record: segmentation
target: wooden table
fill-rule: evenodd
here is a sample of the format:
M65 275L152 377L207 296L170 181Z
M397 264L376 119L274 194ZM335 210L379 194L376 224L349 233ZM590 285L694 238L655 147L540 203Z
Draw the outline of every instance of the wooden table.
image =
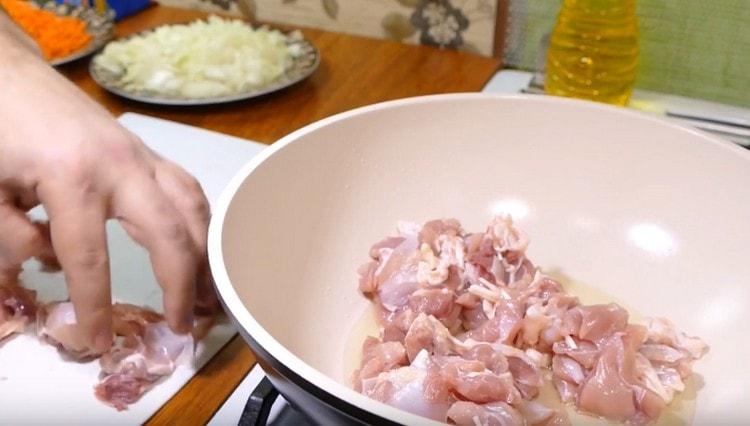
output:
M72 81L116 115L131 111L175 121L269 144L286 134L309 123L340 112L364 105L398 98L439 93L479 91L500 66L499 60L458 52L403 44L303 28L303 34L319 48L322 60L319 70L310 78L288 89L253 100L217 106L180 108L148 105L116 97L98 87L88 74L88 61L80 61L60 68ZM187 421L191 424L203 424L210 419L255 363L255 358L239 336L235 336L189 383L149 420L149 424L156 425ZM206 15L200 12L155 6L118 24L116 35L123 36L157 25L170 22L183 22Z

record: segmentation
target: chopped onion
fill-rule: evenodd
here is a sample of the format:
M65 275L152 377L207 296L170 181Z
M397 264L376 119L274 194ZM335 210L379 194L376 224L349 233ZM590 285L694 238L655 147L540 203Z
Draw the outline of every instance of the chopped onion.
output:
M202 98L229 95L265 86L279 78L301 52L288 44L290 40L302 38L298 31L288 36L278 31L263 27L254 29L244 22L211 16L205 21L198 21L188 24L162 26L148 33L125 40L110 43L96 59L96 64L120 77L120 82L127 91L145 91L162 95Z

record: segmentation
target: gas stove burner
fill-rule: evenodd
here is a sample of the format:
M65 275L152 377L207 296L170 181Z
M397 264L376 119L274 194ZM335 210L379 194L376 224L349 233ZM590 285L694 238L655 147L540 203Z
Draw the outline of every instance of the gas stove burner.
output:
M312 423L302 414L291 406L283 397L279 397L279 393L265 375L252 392L244 408L238 423L239 426L284 426L288 425L303 426L312 426Z

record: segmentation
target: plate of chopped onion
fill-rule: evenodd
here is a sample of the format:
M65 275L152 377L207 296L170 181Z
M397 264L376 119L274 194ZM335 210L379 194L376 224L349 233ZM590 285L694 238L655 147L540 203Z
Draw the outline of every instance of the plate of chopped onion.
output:
M90 75L103 88L122 97L148 103L166 105L200 105L230 102L252 98L288 87L310 76L317 68L320 62L319 51L299 31L285 32L265 26L253 26L244 21L211 16L207 19L183 24L164 25L109 43L90 63Z

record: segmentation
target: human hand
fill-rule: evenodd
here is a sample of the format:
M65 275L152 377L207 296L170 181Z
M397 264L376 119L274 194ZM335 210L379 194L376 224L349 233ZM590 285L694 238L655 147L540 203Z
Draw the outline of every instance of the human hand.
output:
M22 262L31 257L49 255L53 247L64 273L80 331L94 351L103 352L111 346L112 332L110 276L105 223L109 218L117 219L132 238L148 250L156 277L163 290L165 315L170 326L177 333L191 330L193 308L213 309L218 305L210 281L206 252L207 226L209 215L208 203L198 182L175 164L158 156L77 88L33 55L18 54L12 66L0 66L0 222L0 280L12 281L16 279ZM50 221L49 232L29 220L25 212L39 204L44 206Z

